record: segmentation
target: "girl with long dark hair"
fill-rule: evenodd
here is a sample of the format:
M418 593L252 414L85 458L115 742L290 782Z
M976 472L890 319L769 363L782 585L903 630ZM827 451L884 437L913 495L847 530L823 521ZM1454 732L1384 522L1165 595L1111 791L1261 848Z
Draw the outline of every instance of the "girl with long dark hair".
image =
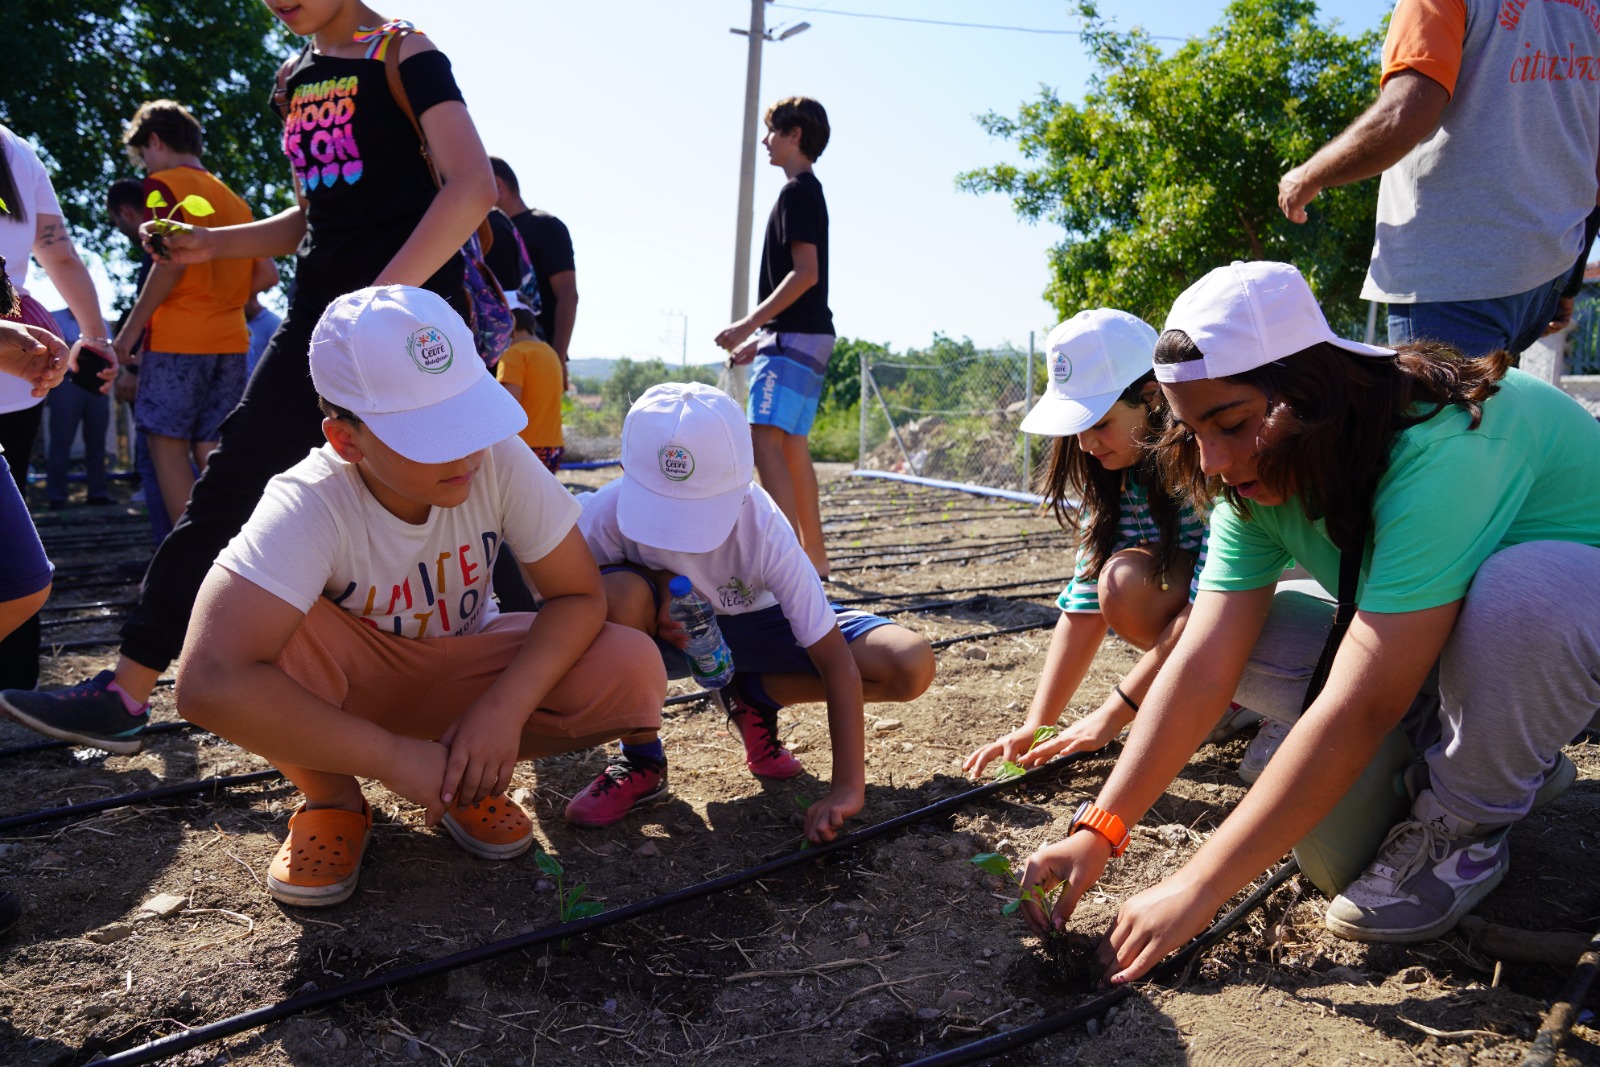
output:
M1192 584L1205 541L1204 510L1181 501L1162 488L1153 456L1146 450L1160 427L1153 410L1160 392L1149 364L1156 331L1135 316L1111 309L1085 310L1055 328L1047 341L1048 390L1023 421L1022 430L1054 437L1040 491L1062 526L1079 536L1072 580L1057 600L1062 613L1052 636L1043 671L1024 723L969 755L963 767L974 778L995 758L1032 767L1059 754L1100 749L1130 723L1187 612ZM1049 738L1034 742L1039 729L1056 725L1110 630L1148 654L1095 710ZM1218 733L1231 733L1246 714L1230 713Z
M1066 884L1051 916L1026 903L1034 928L1059 927L1194 750L1209 721L1235 693L1266 715L1293 724L1274 760L1237 808L1180 871L1124 903L1099 949L1111 982L1131 981L1204 927L1226 900L1293 846L1303 871L1332 898L1324 921L1336 935L1359 940L1414 943L1444 934L1501 881L1509 864L1508 830L1525 814L1570 786L1577 772L1561 750L1600 710L1600 425L1569 396L1509 366L1505 352L1470 360L1441 345L1411 344L1394 351L1346 341L1332 334L1303 278L1289 264L1236 263L1210 273L1176 301L1154 355L1172 423L1159 448L1171 485L1208 499L1219 492L1199 595L1187 627L1143 706L1124 753L1095 801L1079 810L1065 839L1030 856L1023 883L1045 890ZM1284 563L1292 557L1343 604L1330 641L1328 596L1278 589ZM1326 684L1312 685L1326 644Z

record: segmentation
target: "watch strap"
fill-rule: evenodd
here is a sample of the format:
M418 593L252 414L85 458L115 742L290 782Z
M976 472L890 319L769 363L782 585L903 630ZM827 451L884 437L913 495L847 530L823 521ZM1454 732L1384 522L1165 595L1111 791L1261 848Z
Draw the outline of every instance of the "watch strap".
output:
M1082 829L1090 829L1104 838L1111 846L1112 858L1120 857L1126 850L1131 840L1131 834L1121 819L1116 815L1097 806L1091 802L1085 801L1076 811L1069 826L1068 836Z

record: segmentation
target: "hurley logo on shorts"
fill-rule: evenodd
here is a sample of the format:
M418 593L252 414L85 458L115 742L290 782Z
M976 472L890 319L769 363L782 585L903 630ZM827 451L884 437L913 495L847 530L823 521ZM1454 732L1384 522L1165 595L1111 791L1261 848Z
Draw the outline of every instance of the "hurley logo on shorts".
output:
M1057 352L1052 367L1052 374L1055 381L1061 384L1066 384L1071 378L1073 371L1071 360L1065 352Z
M441 374L450 367L453 359L453 349L447 336L440 330L431 326L423 326L410 334L406 339L407 353L420 370L430 374Z
M663 476L672 481L679 482L685 481L694 473L695 467L694 458L687 448L679 445L669 444L659 449L658 454L659 467Z

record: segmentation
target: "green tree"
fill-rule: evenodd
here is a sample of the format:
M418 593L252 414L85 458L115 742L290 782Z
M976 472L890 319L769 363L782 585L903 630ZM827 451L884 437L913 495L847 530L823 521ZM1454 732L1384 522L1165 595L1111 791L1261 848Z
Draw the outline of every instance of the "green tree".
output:
M105 189L114 178L140 174L119 143L123 127L139 104L147 99L172 98L193 110L205 129L204 160L263 217L292 204L289 168L279 148L280 122L268 103L277 67L300 45L258 0L7 0L6 85L0 93L0 121L42 150L68 222L83 246L107 256L125 257L127 243L113 237L103 209Z
M990 133L1016 142L1032 170L1002 164L961 174L957 182L968 191L1005 193L1022 219L1060 224L1067 235L1052 251L1046 296L1063 318L1085 307L1114 305L1159 323L1173 299L1205 271L1236 259L1281 259L1301 267L1335 323L1363 317L1357 296L1372 244L1375 192L1365 183L1323 192L1312 205L1312 222L1300 227L1287 221L1275 205L1278 177L1344 128L1376 96L1378 28L1348 37L1317 21L1314 0L1234 0L1219 25L1165 57L1145 31L1116 32L1102 20L1092 0L1078 0L1086 45L1097 68L1081 106L1063 102L1047 87L1013 119L990 113L979 120Z
M600 388L602 410L618 413L618 417L625 414L637 398L652 386L666 382L698 382L715 385L718 370L711 366L698 365L686 367L670 366L658 358L638 362L625 358L620 358Z

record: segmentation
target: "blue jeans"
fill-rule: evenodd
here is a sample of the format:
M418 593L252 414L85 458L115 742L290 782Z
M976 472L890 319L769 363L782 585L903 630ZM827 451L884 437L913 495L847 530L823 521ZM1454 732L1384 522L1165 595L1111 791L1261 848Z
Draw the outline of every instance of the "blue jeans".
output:
M88 495L93 498L104 497L107 493L105 447L110 409L110 397L91 393L69 382L50 392L46 400L50 421L50 445L47 458L47 497L53 505L64 502L67 496L70 452L80 421L83 427L84 453Z
M1388 305L1388 344L1393 346L1424 339L1440 341L1459 349L1466 357L1477 357L1502 348L1517 356L1536 341L1554 316L1561 294L1571 274L1565 273L1522 294L1490 299Z

